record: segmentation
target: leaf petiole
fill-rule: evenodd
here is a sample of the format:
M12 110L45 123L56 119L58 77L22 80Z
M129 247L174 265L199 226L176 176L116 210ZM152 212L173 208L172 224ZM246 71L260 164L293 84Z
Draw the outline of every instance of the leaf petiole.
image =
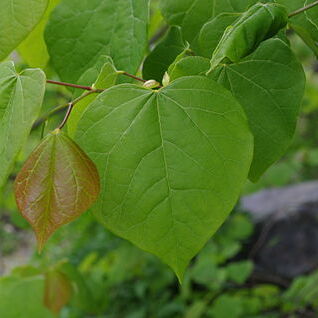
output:
M59 126L57 128L61 130L64 127L72 111L74 106L83 99L92 94L96 93L100 93L104 90L96 89L95 90L91 90L83 94L77 98L72 101L68 103L68 108L65 116L63 120Z
M131 74L124 71L119 71L118 74L126 76L132 78L136 80L144 83L148 81L146 80L145 80L136 76Z
M103 90L97 89L94 90L91 90L83 94L77 98L72 101L58 106L53 109L35 121L33 125L32 130L36 129L38 127L44 122L46 121L51 117L59 113L65 109L69 107L71 103L73 106L83 99L89 95L96 93L100 93L104 91ZM68 119L67 117L66 121Z
M45 81L50 84L51 84L68 87L76 88L85 90L90 91L94 91L94 87L88 86L79 85L70 83L51 80L50 80ZM132 78L136 80L144 83L148 81L131 74L124 71L119 71L117 72L119 75L123 75Z
M96 89L93 87L89 86L85 86L69 83L50 80L45 81L50 84L52 84L69 87L77 88L85 90L87 90L87 92L83 94L74 100L65 104L59 106L55 108L42 117L37 120L33 125L32 129L35 129L44 122L50 117L58 113L66 108L67 108L67 111L65 116L58 128L62 129L66 123L72 111L72 110L76 103L77 103L86 97L92 94L96 93L100 93L104 91L103 89ZM143 83L145 83L148 81L131 74L124 71L118 71L118 74L126 76L134 79Z
M293 12L289 14L289 18L293 17L306 11L318 5L318 1L316 1L308 5Z
M85 86L74 84L63 82L56 81L50 80L45 81L50 84L52 84L62 86L77 88L90 91L94 89L93 88L89 86Z

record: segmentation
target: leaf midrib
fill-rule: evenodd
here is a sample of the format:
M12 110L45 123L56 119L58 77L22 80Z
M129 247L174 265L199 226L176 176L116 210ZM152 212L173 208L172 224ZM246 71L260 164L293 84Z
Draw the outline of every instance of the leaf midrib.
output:
M52 196L52 191L54 188L54 174L56 159L56 141L57 137L55 134L52 139L51 153L50 157L51 159L49 164L48 177L49 182L48 183L48 193L46 194L47 200L47 204L44 212L43 213L43 224L44 226L41 232L42 234L45 233L46 228L48 223L49 223L51 209L51 203L53 195Z
M170 230L174 238L175 244L174 248L176 252L174 253L175 257L174 262L177 265L178 271L180 266L179 261L179 242L176 235L176 231L172 231L175 226L175 218L172 205L171 190L172 190L170 182L170 180L167 163L165 150L164 146L164 142L162 125L161 121L159 101L160 93L156 96L156 107L158 119L159 128L159 132L161 141L162 154L164 165L165 173L165 177L168 190L169 205L171 218L171 222L172 222Z

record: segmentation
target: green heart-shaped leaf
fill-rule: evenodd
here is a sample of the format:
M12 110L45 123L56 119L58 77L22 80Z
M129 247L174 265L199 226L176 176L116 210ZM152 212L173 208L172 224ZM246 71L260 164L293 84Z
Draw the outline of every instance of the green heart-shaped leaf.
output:
M16 158L26 141L32 127L33 122L35 121L41 109L45 87L45 75L40 69L28 69L20 73L16 72L13 62L5 62L0 64L0 155L1 159L0 170L0 187L3 185L10 173Z
M101 196L93 208L100 221L109 229L118 235L129 240L141 248L158 256L173 268L180 280L190 260L203 246L224 221L232 209L247 178L252 156L253 142L244 114L240 106L228 91L215 82L205 77L195 76L178 79L165 88L155 91L126 84L113 87L101 94L86 110L79 123L76 139L97 165L101 178Z
M296 58L288 45L282 40L277 38L264 41L255 52L238 63L228 65L224 65L218 68L213 76L223 85L230 90L243 107L248 118L251 129L255 138L254 157L249 177L253 181L257 181L264 172L284 154L291 142L294 135L297 119L304 93L305 79L303 68Z

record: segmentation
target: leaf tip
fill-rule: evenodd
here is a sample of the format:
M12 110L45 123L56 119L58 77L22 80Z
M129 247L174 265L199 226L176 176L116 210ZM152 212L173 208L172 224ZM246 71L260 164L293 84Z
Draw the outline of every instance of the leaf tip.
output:
M39 255L41 255L45 246L45 245L47 241L51 235L53 233L51 233L47 236L45 236L40 233L36 230L34 229L35 234L37 242L37 251Z
M175 273L177 277L178 281L181 287L183 285L184 277L184 271L180 273L176 272Z
M184 279L185 273L188 266L188 264L187 264L183 266L171 266L171 267L175 274L177 278L180 285L181 286L182 286Z

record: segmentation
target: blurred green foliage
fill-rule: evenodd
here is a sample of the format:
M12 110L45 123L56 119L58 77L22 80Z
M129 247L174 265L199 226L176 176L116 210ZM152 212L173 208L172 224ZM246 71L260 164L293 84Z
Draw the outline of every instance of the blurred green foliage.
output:
M155 257L136 248L131 244L116 237L105 231L88 213L82 218L60 230L50 243L43 255L34 255L30 265L15 268L10 275L0 279L0 316L8 318L20 317L16 313L23 309L25 317L37 317L34 312L42 314L40 317L51 317L51 313L44 316L42 311L46 310L43 305L45 274L53 268L67 277L73 289L71 302L65 306L58 317L63 318L115 318L119 317L138 318L263 318L284 317L282 313L297 316L303 310L313 310L317 307L318 285L318 274L314 273L308 276L297 278L286 291L275 285L256 280L253 276L253 263L244 256L245 245L250 243L254 228L247 214L235 212L217 234L206 246L192 263L182 286L179 286L174 275L168 267L164 267ZM13 298L15 302L15 310L12 314L6 310ZM28 306L24 308L25 296L31 293L36 296L28 298Z
M228 289L230 300L233 292L249 278L253 269L253 264L248 260L228 262L241 251L243 244L253 232L253 226L245 214L234 214L218 234L202 251L192 265L182 286L179 286L173 273L165 267L154 257L113 236L107 232L87 214L82 218L59 231L41 257L35 255L33 262L38 270L31 271L31 275L43 277L46 270L52 266L57 259L67 259L59 267L76 287L74 296L71 304L62 310L61 317L147 317L214 317L213 312L220 310L219 298L222 292ZM0 291L8 287L0 282ZM211 311L211 315L205 316L208 307ZM10 277L16 277L19 271L15 271ZM30 288L27 283L25 288ZM25 272L22 267L21 272Z

